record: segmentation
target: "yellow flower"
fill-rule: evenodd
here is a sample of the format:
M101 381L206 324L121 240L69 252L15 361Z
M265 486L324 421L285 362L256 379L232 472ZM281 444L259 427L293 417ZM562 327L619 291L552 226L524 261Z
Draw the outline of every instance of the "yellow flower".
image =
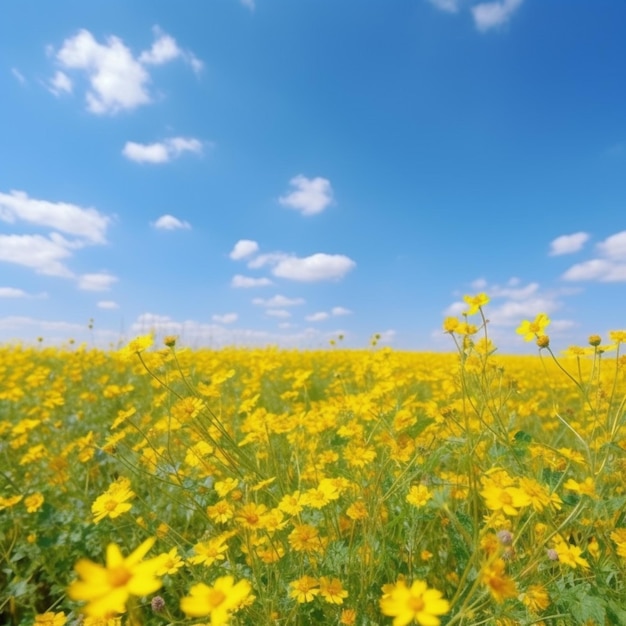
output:
M519 512L518 509L529 505L532 501L525 491L519 488L513 487L501 487L493 483L485 484L485 488L479 494L485 499L485 503L488 508L495 511L501 511L506 515L516 516Z
M546 609L550 603L550 598L547 591L543 585L535 584L529 587L526 592L521 595L522 602L527 606L530 611L534 613L538 613Z
M234 584L234 576L225 576L217 579L211 588L202 582L191 587L189 596L182 597L180 604L182 611L189 616L194 617L211 616L211 626L221 626L227 623L232 612L238 610L246 601L250 595L251 586L248 580L243 579Z
M319 579L320 595L328 602L332 604L337 604L339 605L343 603L344 598L348 597L348 592L343 589L341 581L336 578L329 578L324 576Z
M67 618L63 612L58 612L56 613L49 611L35 616L34 626L64 626Z
M586 559L580 556L582 554L582 550L577 546L571 545L559 536L555 537L555 544L554 548L558 556L558 561L572 568L575 568L579 565L585 569L589 568L589 564Z
M619 556L626 557L626 528L618 528L611 532L610 538L615 542L617 548L617 553Z
M503 602L505 599L515 597L517 593L515 582L513 579L505 574L505 562L501 557L494 561L483 568L481 575L481 581L488 589L494 599L499 603Z
M154 341L154 336L150 333L149 335L139 336L132 340L123 348L118 351L118 356L123 360L129 360L136 354L141 353L152 345Z
M162 557L156 557L145 561L141 561L157 539L149 537L125 559L116 543L109 544L106 551L106 565L102 566L86 559L80 559L75 565L75 570L81 578L68 586L68 595L71 599L89 602L83 609L87 615L97 617L107 617L124 612L126 603L130 596L145 596L161 588L162 582L156 577L156 573L162 565Z
M416 507L420 507L426 505L432 497L432 495L428 488L424 485L412 485L406 498L406 501Z
M489 303L490 299L486 293L480 293L475 296L465 295L463 299L468 304L470 308L466 311L466 315L473 315L479 311L482 307Z
M135 497L135 493L130 488L130 481L122 477L110 485L107 491L96 499L92 505L91 510L94 515L94 522L97 523L106 517L115 518L119 516L123 513L129 511L133 506L126 501Z
M458 327L461 321L456 317L451 317L453 316L444 318L443 326L444 332L449 333L453 333Z
M395 585L385 586L383 596L380 601L381 610L384 615L394 617L393 626L405 626L413 622L423 626L439 626L440 620L437 616L447 613L450 608L449 602L443 598L440 591L428 588L426 582L420 580L414 581L409 588L404 580L398 580Z
M524 335L524 341L530 341L534 338L544 335L545 328L549 325L550 321L549 317L544 313L539 313L533 321L524 320L516 330L516 334Z
M25 498L24 503L26 507L28 513L35 513L40 509L44 502L44 496L40 493L35 493Z
M291 590L289 593L290 597L294 598L299 603L306 603L311 602L320 591L318 581L314 578L306 575L290 583Z
M176 573L184 564L182 558L178 555L176 546L167 553L160 554L161 562L161 566L156 572L157 576L172 575Z

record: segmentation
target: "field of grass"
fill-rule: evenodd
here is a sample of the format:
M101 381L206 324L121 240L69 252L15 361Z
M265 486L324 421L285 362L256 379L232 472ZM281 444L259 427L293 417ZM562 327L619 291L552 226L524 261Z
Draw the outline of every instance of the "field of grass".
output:
M9 345L0 348L0 623L14 625L111 624L356 625L583 625L626 624L626 377L626 358L619 355L626 331L614 331L607 338L591 337L585 348L550 347L545 316L522 324L519 332L538 344L536 357L500 356L490 341L482 307L487 301L468 299L470 317L445 319L444 330L450 334L451 354L405 353L373 345L364 350L289 351L276 349L189 350L176 345L176 338L139 337L117 352L78 346L57 347Z

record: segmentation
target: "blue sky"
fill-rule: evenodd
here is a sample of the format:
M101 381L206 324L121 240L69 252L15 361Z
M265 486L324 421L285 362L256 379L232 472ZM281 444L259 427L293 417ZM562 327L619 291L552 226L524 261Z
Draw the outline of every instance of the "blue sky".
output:
M187 345L278 345L317 349L342 332L346 347L364 347L374 333L399 350L445 350L453 347L440 328L444 316L463 312L462 295L488 292L492 336L505 353L533 350L514 333L520 322L544 311L552 318L550 333L555 349L585 343L588 335L626 327L626 3L609 0L340 0L226 0L105 2L6 0L0 25L0 341L45 339L47 343L88 340L106 346L154 329L160 334L178 334Z

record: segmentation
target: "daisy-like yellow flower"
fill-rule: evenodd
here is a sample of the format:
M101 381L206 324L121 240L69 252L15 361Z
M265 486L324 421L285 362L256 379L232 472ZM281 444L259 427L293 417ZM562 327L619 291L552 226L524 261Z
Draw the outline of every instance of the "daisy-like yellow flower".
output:
M475 296L465 295L463 298L465 303L469 305L469 308L466 312L467 315L473 315L477 313L482 307L489 303L490 299L486 293L480 293Z
M340 579L323 576L319 580L320 594L328 603L340 605L347 596L348 598L348 592L344 590Z
M412 485L406 498L406 501L416 507L421 507L427 504L430 499L432 498L432 494L428 488L424 485Z
M520 509L532 503L531 499L524 490L516 487L501 487L494 483L488 482L479 494L485 499L485 503L488 508L495 511L501 511L506 515L514 516L518 515Z
M130 360L135 355L140 353L151 347L154 341L154 336L151 334L137 337L132 340L124 347L117 352L118 356L123 360Z
M122 477L110 485L107 491L96 499L92 505L91 510L94 515L94 522L97 523L106 517L115 518L128 511L133 507L128 501L135 497L135 493L130 488L130 481Z
M180 604L182 611L190 617L198 617L211 616L210 626L221 626L228 623L231 613L239 609L250 598L251 586L248 580L243 579L235 583L233 576L225 576L217 579L211 587L201 582L191 587L189 596L182 597Z
M610 536L613 541L616 545L618 555L626 558L626 528L618 528L611 532Z
M572 568L580 566L584 569L590 568L587 560L581 556L582 552L582 549L565 541L562 537L558 536L555 539L555 543L554 548L558 556L558 561Z
M100 617L110 617L124 612L126 603L130 596L145 596L161 588L162 582L156 577L156 572L162 567L162 556L142 561L155 542L156 538L149 538L131 553L128 557L124 558L119 547L112 543L108 545L106 552L106 565L102 566L86 559L81 559L74 565L80 579L70 584L67 591L70 598L79 601L89 602L82 610L89 616Z
M36 493L28 496L24 499L24 504L26 507L28 513L35 513L40 509L44 502L44 496L40 493Z
M47 611L46 613L35 615L34 626L65 626L67 618L63 612L57 612Z
M320 590L318 580L308 575L305 575L300 578L290 583L291 591L290 589L289 596L295 599L299 603L307 603L313 601L314 597L319 594Z
M548 593L544 586L539 584L533 584L535 585L530 585L526 592L521 595L521 599L525 606L533 613L539 613L547 608L550 603L550 598Z
M157 576L172 575L176 573L179 569L183 567L184 562L177 552L177 548L173 547L168 553L164 553L160 555L162 560L161 567L156 572Z
M394 617L393 626L405 626L413 622L423 626L439 626L440 620L438 616L446 614L450 608L449 602L442 597L442 593L435 589L429 589L425 581L415 580L409 588L404 580L398 580L395 584L384 587L384 594L380 601L380 608L384 615Z
M515 582L512 578L505 573L505 562L502 558L498 558L484 567L481 573L481 581L488 589L493 598L499 603L502 603L505 599L514 597L518 594Z
M534 338L544 335L544 330L550 323L550 318L544 313L539 313L533 321L524 320L516 330L516 333L524 336L524 341L530 341Z

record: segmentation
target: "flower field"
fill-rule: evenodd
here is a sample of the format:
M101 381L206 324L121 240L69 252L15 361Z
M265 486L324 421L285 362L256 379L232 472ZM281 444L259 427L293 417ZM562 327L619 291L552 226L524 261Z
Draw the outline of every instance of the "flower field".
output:
M12 625L113 624L356 625L598 625L626 623L626 356L620 356L626 330L590 338L586 347L550 346L547 315L521 323L518 334L537 343L536 356L501 356L492 344L483 310L488 297L467 297L468 315L444 320L443 332L450 334L450 354L405 353L372 345L367 349L304 351L257 349L190 350L176 345L176 338L139 337L120 350L102 351L83 346L58 347L7 345L0 350L0 621Z

